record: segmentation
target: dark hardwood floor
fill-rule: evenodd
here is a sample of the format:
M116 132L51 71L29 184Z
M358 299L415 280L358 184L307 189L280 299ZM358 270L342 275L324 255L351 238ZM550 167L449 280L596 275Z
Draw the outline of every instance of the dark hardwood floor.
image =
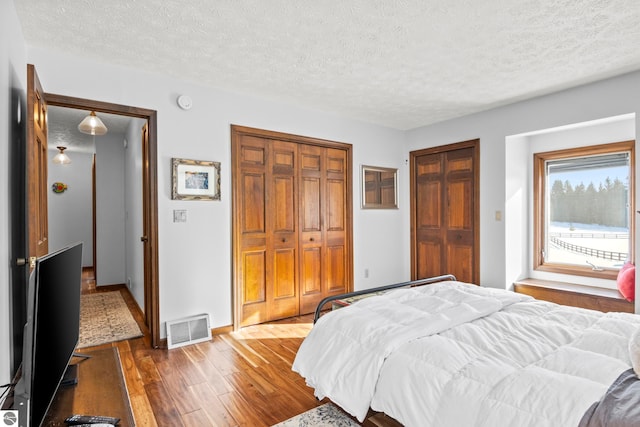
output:
M90 348L118 347L124 374L135 419L138 426L198 426L270 426L327 402L315 400L312 389L306 386L303 378L290 369L298 348L312 326L312 316L303 316L244 328L240 331L214 336L211 341L168 350L150 348L148 332L145 327L142 313L126 287L96 288L91 270L83 274L83 292L88 293L119 289L137 321L145 333L144 337ZM381 414L370 413L363 426L398 426L399 424Z

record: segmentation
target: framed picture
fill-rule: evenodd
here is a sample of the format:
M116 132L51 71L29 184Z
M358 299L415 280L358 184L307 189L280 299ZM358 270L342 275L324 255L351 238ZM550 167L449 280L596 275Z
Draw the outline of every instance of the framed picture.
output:
M362 165L361 169L362 173L362 209L398 209L397 196L397 169Z
M172 200L220 200L220 162L192 160L176 158L172 158Z

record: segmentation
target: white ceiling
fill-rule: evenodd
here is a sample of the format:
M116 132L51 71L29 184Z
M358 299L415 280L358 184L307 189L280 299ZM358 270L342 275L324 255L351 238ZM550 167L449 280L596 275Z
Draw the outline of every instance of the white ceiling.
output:
M77 128L78 124L91 112L87 110L74 109L49 105L47 114L48 134L48 149L55 150L57 146L64 146L70 152L78 151L76 152L95 153L95 143L101 140L102 136L98 136L94 137L80 132ZM107 135L120 137L124 140L127 128L132 118L128 117L98 112L97 115L103 122L107 128Z
M285 0L147 0L141 1L47 0L14 0L27 44L65 52L103 62L139 68L152 73L159 72L205 85L282 101L403 130L430 124L604 78L640 69L640 0Z

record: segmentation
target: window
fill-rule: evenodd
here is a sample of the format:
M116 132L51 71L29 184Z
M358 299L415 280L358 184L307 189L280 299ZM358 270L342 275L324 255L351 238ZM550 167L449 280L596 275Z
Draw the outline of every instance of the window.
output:
M615 279L619 269L626 260L633 260L634 213L634 140L616 143L534 154L534 269L545 271L611 279Z

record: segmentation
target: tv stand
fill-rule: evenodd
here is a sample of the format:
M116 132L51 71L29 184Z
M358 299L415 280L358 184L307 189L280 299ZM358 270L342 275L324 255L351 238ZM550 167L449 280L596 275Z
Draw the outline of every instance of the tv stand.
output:
M120 418L119 427L135 426L127 390L122 371L119 354L116 347L111 347L87 352L91 359L72 360L72 365L77 371L77 384L68 386L60 386L42 425L48 427L54 427L65 426L64 420L73 414L92 415L99 415Z

